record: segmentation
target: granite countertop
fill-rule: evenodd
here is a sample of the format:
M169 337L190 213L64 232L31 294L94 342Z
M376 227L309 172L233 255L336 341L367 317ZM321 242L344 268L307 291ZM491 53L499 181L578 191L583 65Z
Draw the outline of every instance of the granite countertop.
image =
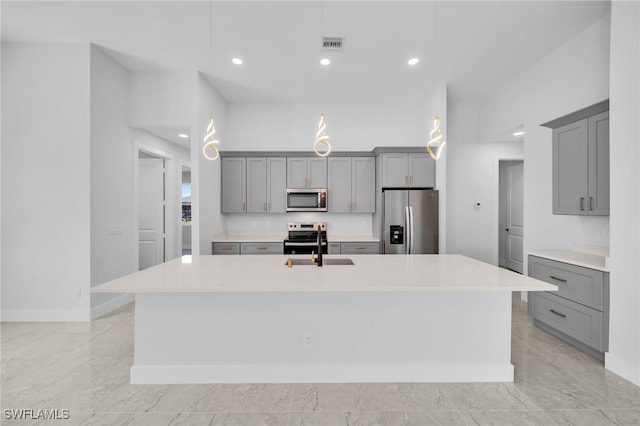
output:
M288 258L307 258L307 256L270 255L214 256L201 255L179 258L94 287L91 292L102 293L242 293L301 292L460 292L509 291L556 291L556 286L472 259L459 255L325 255L325 258L351 258L354 265L332 265L320 267L313 265L298 265L288 269L286 262Z

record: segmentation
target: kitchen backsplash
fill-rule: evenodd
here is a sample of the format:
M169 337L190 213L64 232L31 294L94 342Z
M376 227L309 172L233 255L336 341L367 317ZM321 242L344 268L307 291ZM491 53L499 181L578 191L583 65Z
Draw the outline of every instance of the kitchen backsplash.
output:
M369 235L372 234L372 214L340 214L301 212L299 213L269 214L229 214L223 215L223 221L226 232L235 232L239 231L246 232L254 231L261 232L268 232L279 231L286 232L288 222L320 221L328 223L327 227L329 232L334 232Z

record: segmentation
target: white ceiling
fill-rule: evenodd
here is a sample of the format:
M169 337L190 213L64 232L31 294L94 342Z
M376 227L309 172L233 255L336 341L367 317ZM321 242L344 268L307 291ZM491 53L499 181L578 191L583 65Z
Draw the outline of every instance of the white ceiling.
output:
M129 70L198 70L212 77L213 84L228 101L327 101L336 102L399 101L423 97L437 80L447 81L452 96L456 98L476 98L484 96L503 82L529 66L608 13L611 9L609 1L438 1L438 52L435 43L436 3L429 1L308 1L180 1L98 1L5 1L1 3L2 41L60 42L80 41L96 43ZM328 68L318 64L322 55L320 43L322 33L326 36L345 36L344 52L327 55L333 61ZM213 68L209 62L209 8L213 9ZM406 62L412 55L421 58L417 66L409 67ZM233 56L243 57L245 64L239 67L230 63Z

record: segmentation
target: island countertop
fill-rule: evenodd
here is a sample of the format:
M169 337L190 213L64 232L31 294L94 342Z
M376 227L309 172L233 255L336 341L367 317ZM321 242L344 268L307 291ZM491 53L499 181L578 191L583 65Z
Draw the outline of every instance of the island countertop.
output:
M91 288L92 292L101 293L248 293L299 292L425 292L462 291L466 292L503 291L557 291L556 286L460 255L325 255L325 258L351 258L355 265L330 265L319 267L312 265L298 265L288 268L285 261L290 258L310 258L306 256L266 255L217 256L210 255L178 258Z

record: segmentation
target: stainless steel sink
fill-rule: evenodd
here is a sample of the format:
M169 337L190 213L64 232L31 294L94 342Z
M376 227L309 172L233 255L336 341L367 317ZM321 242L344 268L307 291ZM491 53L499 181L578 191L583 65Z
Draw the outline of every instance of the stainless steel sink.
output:
M323 261L323 266L336 265L355 265L351 259L339 258L324 258ZM310 259L290 259L285 262L285 265L288 265L288 261L291 260L293 266L301 266L299 265L308 266L317 266L316 263L312 263Z

